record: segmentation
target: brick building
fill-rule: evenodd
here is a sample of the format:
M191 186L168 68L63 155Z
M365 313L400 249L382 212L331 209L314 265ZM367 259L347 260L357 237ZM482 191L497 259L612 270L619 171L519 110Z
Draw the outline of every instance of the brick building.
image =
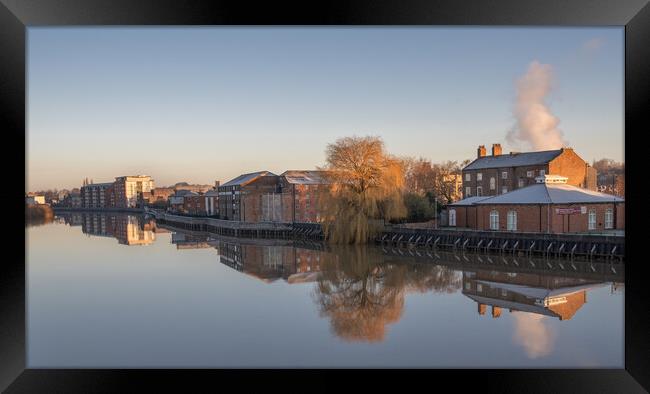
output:
M606 232L624 229L624 202L622 198L581 188L567 184L566 177L552 176L536 177L538 183L504 194L490 197L486 196L465 199L450 205L448 209L448 225L452 227L463 227L480 230L556 233L573 233Z
M286 222L319 222L320 218L319 207L320 197L329 187L329 182L325 175L326 171L304 170L289 170L281 174L279 179L281 198L280 206L281 214L275 217L279 216L281 221Z
M81 202L83 208L103 208L110 207L112 199L111 194L113 183L95 183L82 186L80 190Z
M555 174L567 177L567 184L596 191L596 170L576 154L572 148L566 148L546 151L502 154L501 144L492 144L492 155L486 155L486 148L482 145L478 147L477 154L477 159L462 169L463 185L463 197L480 196L492 196L509 192L535 183L535 178L549 174Z
M167 202L169 197L175 193L175 191L173 188L165 187L156 187L151 190L151 197L149 203L163 202Z
M218 187L218 214L220 219L254 222L262 221L262 205L263 195L277 193L279 193L278 176L268 171L261 171L252 173L243 174Z
M190 215L201 216L206 215L205 198L201 194L187 190L187 193L183 195L183 199L182 212Z

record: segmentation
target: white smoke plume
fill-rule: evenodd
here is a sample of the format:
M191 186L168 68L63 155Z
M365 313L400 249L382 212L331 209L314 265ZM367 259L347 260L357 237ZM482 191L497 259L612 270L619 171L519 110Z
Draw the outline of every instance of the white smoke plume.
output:
M527 143L532 150L547 150L558 149L566 145L562 132L558 129L559 119L552 114L545 102L545 98L550 92L552 87L553 73L551 65L547 64L542 64L534 60L529 66L527 72L516 82L517 96L513 111L516 123L512 130L507 133L507 140L512 144Z

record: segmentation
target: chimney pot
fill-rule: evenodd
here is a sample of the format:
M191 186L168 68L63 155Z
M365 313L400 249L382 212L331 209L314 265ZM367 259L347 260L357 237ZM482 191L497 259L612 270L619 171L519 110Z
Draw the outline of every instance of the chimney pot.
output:
M502 154L502 149L500 144L495 143L495 144L492 145L492 156L497 156Z
M484 145L480 145L477 150L477 158L485 157L486 155L486 149Z

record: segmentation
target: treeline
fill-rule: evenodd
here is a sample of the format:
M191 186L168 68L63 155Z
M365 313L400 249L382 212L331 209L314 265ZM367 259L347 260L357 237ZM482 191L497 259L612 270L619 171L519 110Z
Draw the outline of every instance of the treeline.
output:
M424 158L417 159L410 157L402 158L404 169L405 186L404 193L404 201L407 212L406 220L410 222L420 222L433 219L446 205L460 198L461 192L460 186L462 185L461 178L462 169L471 161L467 160L462 162L454 161L447 161L440 163L433 163L429 160Z
M461 181L460 176L461 170L469 161L462 162L448 161L437 165L424 158L397 157L388 153L381 138L373 136L359 137L344 137L326 147L326 165L321 169L326 170L331 186L328 194L319 199L320 210L326 236L332 243L365 243L381 230L386 222L425 221L432 219L436 216L436 208L440 209L445 205L459 198Z

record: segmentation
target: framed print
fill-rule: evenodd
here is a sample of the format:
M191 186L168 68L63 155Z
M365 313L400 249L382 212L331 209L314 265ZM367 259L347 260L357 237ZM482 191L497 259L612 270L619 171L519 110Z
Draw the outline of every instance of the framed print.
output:
M640 169L642 124L647 123L650 8L645 0L615 3L503 1L496 4L445 2L408 4L359 2L296 7L215 2L0 1L2 115L7 169L24 162L25 235L8 228L8 245L19 254L2 264L2 388L9 393L51 391L109 392L190 384L286 382L297 372L308 381L337 381L338 374L360 382L413 378L504 392L643 392L648 390L648 329L642 253ZM5 200L18 213L18 192L11 189Z

